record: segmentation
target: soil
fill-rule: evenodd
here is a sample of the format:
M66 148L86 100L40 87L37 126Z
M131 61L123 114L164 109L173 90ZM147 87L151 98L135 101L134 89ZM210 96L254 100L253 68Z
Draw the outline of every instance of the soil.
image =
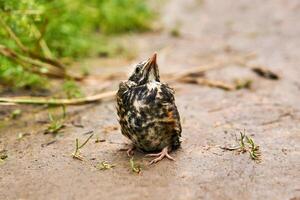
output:
M6 149L8 157L0 164L0 199L173 199L267 199L290 200L300 199L300 71L299 67L300 63L300 2L291 0L267 0L263 1L231 0L224 1L212 0L168 0L160 6L161 19L164 29L153 33L128 36L124 38L138 53L137 61L147 58L154 51L158 51L158 61L161 73L180 72L192 67L206 65L226 59L240 58L249 54L253 55L249 61L230 64L224 63L224 67L205 73L208 78L221 81L232 82L236 79L252 79L252 88L230 91L205 86L179 83L170 83L176 90L176 101L182 120L182 148L170 154L177 160L173 162L166 159L154 165L147 164L150 160L141 153L135 152L134 161L141 165L141 174L132 172L129 159L125 152L119 151L128 141L120 134L113 100L109 100L90 105L66 107L68 119L64 129L56 136L43 133L47 125L47 109L24 106L16 107L26 110L19 119L1 122L0 137L0 151ZM91 66L93 77L84 82L87 94L106 84L96 79L97 75L129 71L127 60L95 59L86 61ZM236 144L235 138L243 129L260 147L262 156L260 163L253 161L248 154L222 150L220 146ZM256 75L249 68L249 64L266 67L279 75L280 80L270 80ZM77 137L81 144L89 135L84 133L94 130L94 137L80 150L83 161L72 158ZM103 161L116 165L113 169L98 170L95 166ZM108 85L116 90L119 80ZM51 112L61 111L58 107Z

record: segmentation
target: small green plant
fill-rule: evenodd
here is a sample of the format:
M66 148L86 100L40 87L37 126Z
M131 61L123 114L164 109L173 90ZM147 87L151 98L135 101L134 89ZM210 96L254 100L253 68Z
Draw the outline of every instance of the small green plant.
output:
M235 81L235 87L237 90L244 89L250 89L252 84L252 80L248 79L245 80L237 79Z
M236 151L240 153L244 153L249 152L250 158L255 161L258 162L262 161L261 160L261 153L258 145L255 144L253 139L245 134L245 130L244 132L240 132L240 137L238 140L237 138L238 144L237 146L227 147L221 147L222 149L232 151Z
M99 9L99 12L97 17L99 21L99 27L104 33L109 34L121 33L133 31L142 31L150 29L151 21L154 15L145 2L141 0L112 0L108 1L97 1L96 3Z
M75 60L91 55L95 43L100 46L95 38L99 38L99 36L126 33L134 31L143 31L151 28L151 22L154 16L153 13L145 1L141 0L112 0L108 1L98 0L58 0L54 1L38 0L0 0L0 83L15 88L37 87L39 88L45 86L48 79L45 77L53 77L68 78L65 73L65 65L60 61Z
M67 80L69 81L65 81L63 85L63 90L67 97L68 98L70 99L75 98L79 98L84 96L81 90L77 84L73 81L71 80Z
M19 65L17 65L6 59L0 56L0 84L4 85L9 86L14 89L24 88L28 89L32 88L33 89L47 88L48 87L48 83L46 79L45 78L33 73L29 72L25 70Z
M7 152L7 150L3 150L1 151L0 152L0 164L4 163L5 159L9 158L8 157Z
M104 161L102 162L97 164L96 167L97 169L101 170L105 170L114 168L116 166L114 164L110 164L106 161Z
M75 143L75 150L72 154L72 157L75 159L81 160L82 162L83 158L80 154L80 149L84 147L87 143L93 136L93 134L91 134L80 146L79 141L79 140L80 139L76 138ZM91 132L93 131L89 132L89 133L93 133Z
M16 119L18 117L22 114L22 111L20 109L16 109L12 111L11 116L12 119Z
M64 122L65 122L66 114L66 110L65 106L62 106L62 110L63 112L61 117L56 119L53 116L49 111L48 115L50 122L48 125L47 130L46 128L45 133L57 134L59 131L65 127Z
M141 168L140 164L135 163L134 159L132 156L130 160L130 165L132 172L140 174L141 172Z
M251 158L256 161L260 161L261 157L261 153L259 149L259 145L258 147L254 142L253 139L247 136L246 137L247 142L250 146L249 147L249 151L248 149Z

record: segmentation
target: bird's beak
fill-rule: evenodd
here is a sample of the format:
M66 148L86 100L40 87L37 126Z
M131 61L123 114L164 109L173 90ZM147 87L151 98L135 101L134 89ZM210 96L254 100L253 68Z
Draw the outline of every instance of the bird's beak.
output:
M154 77L155 75L155 80L158 81L159 81L159 75L157 63L156 58L157 60L157 53L154 53L149 59L145 67L146 70L145 70L149 77L150 73L153 73Z
M156 54L155 52L149 60L149 64L153 66L156 65L157 52Z

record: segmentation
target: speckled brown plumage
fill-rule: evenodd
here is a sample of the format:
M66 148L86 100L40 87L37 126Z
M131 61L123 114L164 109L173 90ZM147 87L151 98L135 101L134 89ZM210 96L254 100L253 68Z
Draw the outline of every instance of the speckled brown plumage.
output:
M152 58L140 63L136 66L135 70L128 80L120 83L118 92L117 93L117 111L119 118L119 122L121 126L121 131L123 135L130 139L135 147L146 152L160 151L166 148L173 150L180 146L181 127L179 114L176 105L175 105L174 92L168 85L160 82L158 67L156 63L156 53Z

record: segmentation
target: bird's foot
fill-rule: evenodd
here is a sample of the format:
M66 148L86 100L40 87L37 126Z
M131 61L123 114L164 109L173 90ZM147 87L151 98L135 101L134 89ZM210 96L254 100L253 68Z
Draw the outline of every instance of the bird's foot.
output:
M134 146L130 146L127 150L128 151L126 151L128 156L130 157L135 154L134 153L135 147Z
M149 165L156 163L160 161L165 157L169 159L170 160L175 161L175 159L171 156L168 154L168 147L165 147L160 153L152 154L147 154L146 157L158 157L156 158L151 161L150 161Z
M126 151L126 152L129 158L130 157L133 155L134 155L134 153L135 147L132 145L131 145L127 148L123 148L119 150L122 151Z

